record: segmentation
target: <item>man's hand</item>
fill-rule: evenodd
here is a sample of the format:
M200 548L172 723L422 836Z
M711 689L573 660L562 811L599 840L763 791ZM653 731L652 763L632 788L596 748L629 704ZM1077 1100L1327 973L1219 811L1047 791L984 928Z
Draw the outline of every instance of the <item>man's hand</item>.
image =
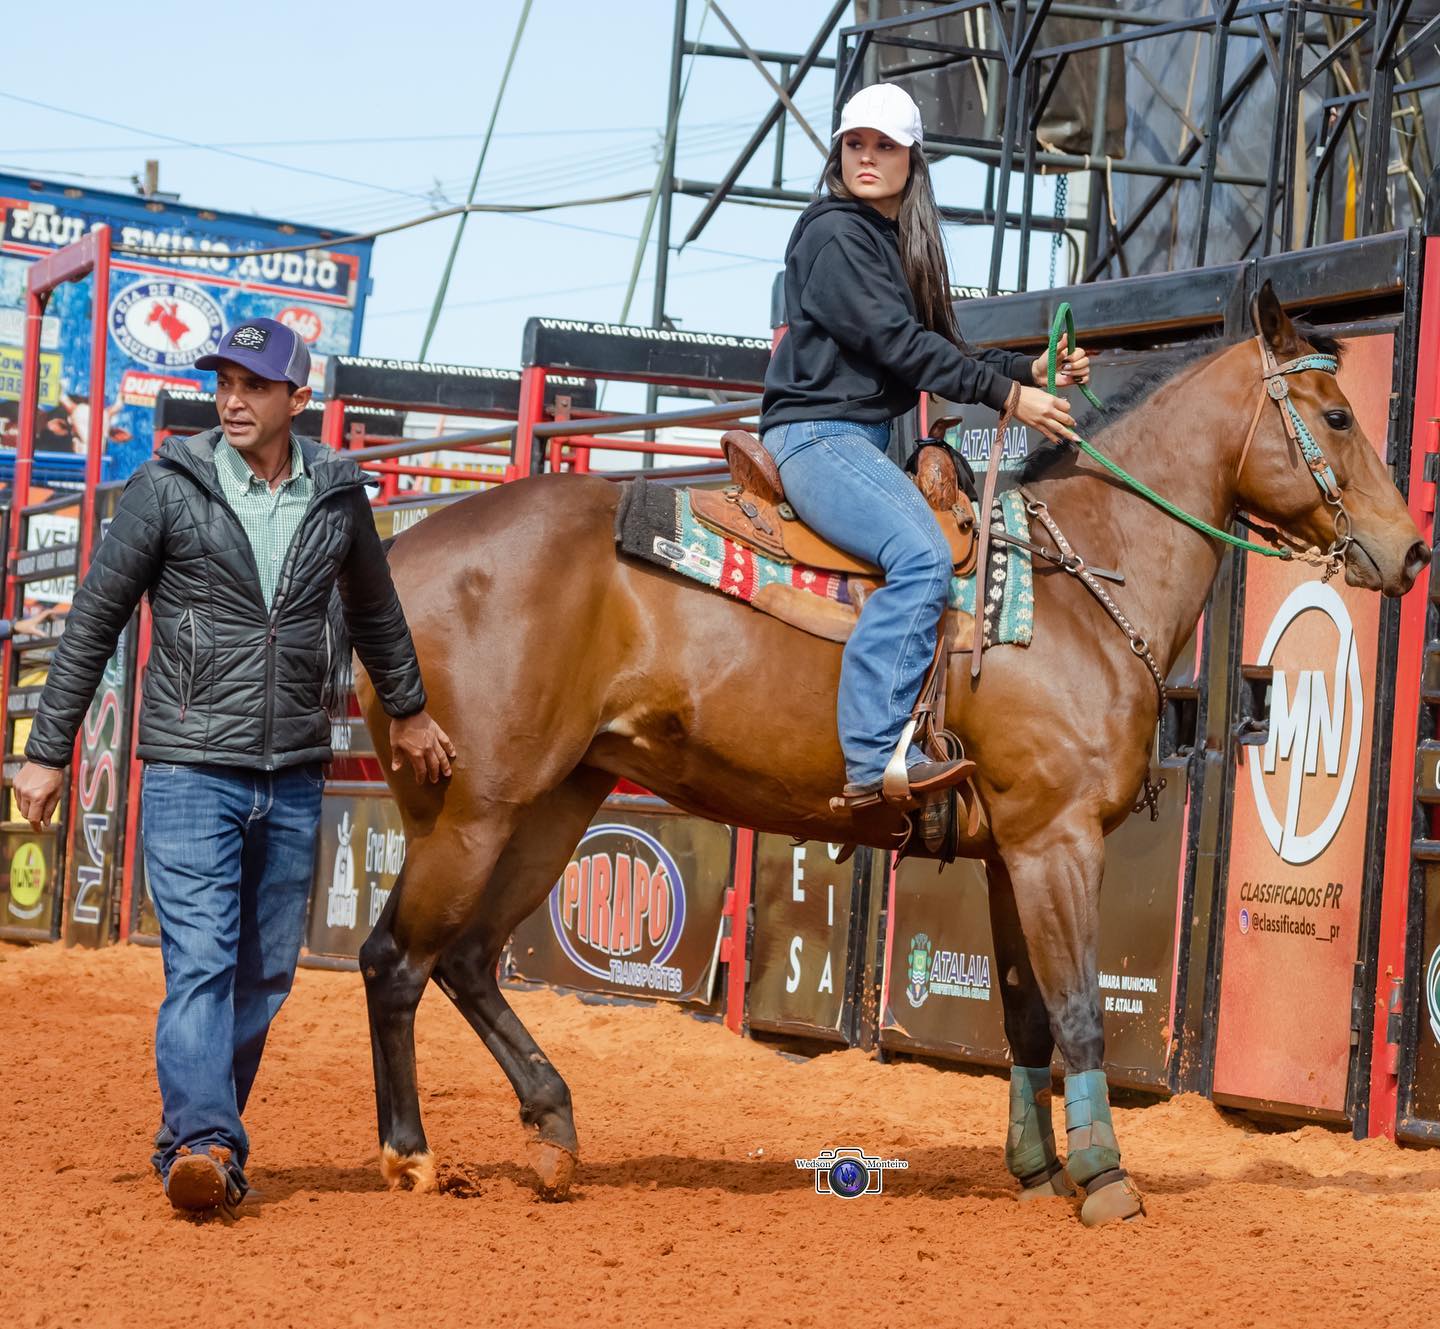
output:
M1088 354L1083 348L1077 347L1073 353L1067 352L1067 337L1062 335L1057 345L1056 388L1089 382L1090 364ZM1032 374L1035 385L1043 385L1046 381L1049 353L1040 355L1032 364Z
M22 819L28 821L34 831L39 832L49 821L60 799L65 775L65 771L27 761L16 777L13 786L19 813Z
M36 615L15 620L13 626L13 634L37 637L46 635L43 625L55 617L55 609L51 607L40 611Z
M400 770L404 760L408 759L418 782L422 783L429 781L436 782L451 775L451 761L457 753L448 736L424 710L417 714L401 719L391 719L389 735L392 754L392 770Z

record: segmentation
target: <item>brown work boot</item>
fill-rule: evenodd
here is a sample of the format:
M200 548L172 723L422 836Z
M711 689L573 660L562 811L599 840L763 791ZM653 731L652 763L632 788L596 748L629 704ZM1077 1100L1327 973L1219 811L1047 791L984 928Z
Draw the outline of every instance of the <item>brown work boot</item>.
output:
M172 1165L165 1187L167 1196L175 1209L197 1215L211 1214L227 1207L229 1184L223 1162L228 1160L228 1151L221 1150L226 1156L225 1160L218 1159L208 1152L193 1153L183 1149Z
M835 811L856 810L873 806L883 801L892 801L901 806L911 806L924 799L926 795L965 783L977 770L975 762L962 758L954 760L921 762L907 769L908 793L893 800L887 799L883 789L883 782L865 785L848 782L839 796L831 799L830 807Z
M909 799L917 799L929 794L965 783L977 769L974 762L964 758L945 761L926 761L906 768L909 788Z

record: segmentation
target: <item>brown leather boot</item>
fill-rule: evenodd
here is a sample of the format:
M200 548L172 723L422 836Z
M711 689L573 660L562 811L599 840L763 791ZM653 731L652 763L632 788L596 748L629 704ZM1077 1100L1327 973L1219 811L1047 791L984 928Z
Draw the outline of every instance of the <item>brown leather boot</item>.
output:
M851 783L845 785L841 795L831 800L831 807L833 811L856 810L875 805L883 801L891 801L901 806L912 806L926 795L961 784L971 778L977 768L973 761L962 758L948 761L927 761L907 768L908 794L892 800L887 799L881 783L863 786Z
M167 1196L174 1208L198 1215L218 1212L227 1205L228 1180L222 1163L204 1151L195 1153L183 1152L172 1164L165 1188Z
M972 777L977 768L974 762L963 758L946 761L928 761L909 767L906 772L911 797L918 797L961 784Z

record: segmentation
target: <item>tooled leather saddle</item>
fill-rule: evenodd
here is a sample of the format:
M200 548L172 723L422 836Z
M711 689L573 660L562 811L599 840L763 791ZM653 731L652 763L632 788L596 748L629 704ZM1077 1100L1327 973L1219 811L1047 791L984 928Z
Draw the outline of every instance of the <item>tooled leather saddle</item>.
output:
M723 435L721 446L734 483L722 490L691 489L692 512L703 525L775 559L824 570L879 577L879 568L842 550L805 525L786 501L777 464L757 437L739 429ZM976 550L974 510L969 498L960 490L958 476L948 448L938 443L923 446L916 466L915 483L929 505L949 545L957 573L967 574L973 566Z
M734 482L722 490L691 488L688 493L692 514L705 528L772 559L821 571L848 574L852 602L849 606L827 601L779 583L760 589L753 606L815 634L840 642L848 638L867 594L884 581L881 569L831 544L803 522L786 500L777 464L758 438L749 432L737 430L724 433L720 444ZM956 575L969 575L977 558L976 523L973 502L964 490L952 450L940 443L922 445L915 459L913 478L949 545ZM954 642L952 648L965 648L969 643Z

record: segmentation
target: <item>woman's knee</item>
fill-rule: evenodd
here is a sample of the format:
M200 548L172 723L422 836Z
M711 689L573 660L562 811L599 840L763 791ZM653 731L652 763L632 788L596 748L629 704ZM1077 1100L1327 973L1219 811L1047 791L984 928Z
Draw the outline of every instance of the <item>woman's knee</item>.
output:
M925 581L935 585L937 594L945 590L952 570L952 562L948 545L939 533L938 528L933 539L928 532L917 531L898 542L886 571L891 578L902 576L918 582Z

